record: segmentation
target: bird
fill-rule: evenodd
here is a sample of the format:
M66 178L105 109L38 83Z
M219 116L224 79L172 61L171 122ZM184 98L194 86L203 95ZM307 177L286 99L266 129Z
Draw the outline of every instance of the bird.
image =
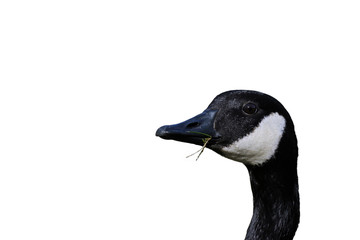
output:
M245 240L290 240L294 238L300 219L300 201L297 169L298 149L297 139L293 122L287 110L278 100L267 94L252 90L231 90L222 93L215 97L208 107L201 113L190 119L177 124L163 126L158 128L155 135L163 139L172 140L204 146L214 151L224 157L244 164L248 170L253 198L253 214L245 236Z

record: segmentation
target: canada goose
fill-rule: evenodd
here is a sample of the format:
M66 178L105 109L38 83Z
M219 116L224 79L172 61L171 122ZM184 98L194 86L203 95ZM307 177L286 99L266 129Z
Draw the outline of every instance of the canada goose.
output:
M297 141L292 120L285 108L274 98L261 92L242 90L235 90L222 93L215 98L204 112L188 120L178 124L162 126L156 131L156 135L164 139L170 139L204 146L204 139L208 140L206 146L224 157L243 163L248 168L253 196L253 215L244 240L288 240L293 239L298 226L300 216L297 168L297 160L298 154Z

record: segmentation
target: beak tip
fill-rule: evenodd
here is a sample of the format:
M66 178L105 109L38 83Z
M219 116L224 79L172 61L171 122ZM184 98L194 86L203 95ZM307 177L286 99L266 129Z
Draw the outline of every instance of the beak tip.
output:
M158 129L157 130L155 134L156 136L160 137L164 137L167 133L166 128L167 130L167 126L163 126Z

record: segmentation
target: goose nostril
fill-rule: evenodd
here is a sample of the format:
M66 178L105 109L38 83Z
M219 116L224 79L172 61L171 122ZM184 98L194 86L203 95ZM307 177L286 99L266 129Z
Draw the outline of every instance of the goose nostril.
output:
M193 128L198 126L201 124L198 122L191 122L193 123L189 123L186 127L187 128Z

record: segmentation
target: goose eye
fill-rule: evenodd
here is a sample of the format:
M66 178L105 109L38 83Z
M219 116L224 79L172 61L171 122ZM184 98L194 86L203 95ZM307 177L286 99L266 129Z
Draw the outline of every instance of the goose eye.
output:
M246 113L252 115L250 114L255 114L257 111L257 106L253 103L248 103L243 106L243 111Z

